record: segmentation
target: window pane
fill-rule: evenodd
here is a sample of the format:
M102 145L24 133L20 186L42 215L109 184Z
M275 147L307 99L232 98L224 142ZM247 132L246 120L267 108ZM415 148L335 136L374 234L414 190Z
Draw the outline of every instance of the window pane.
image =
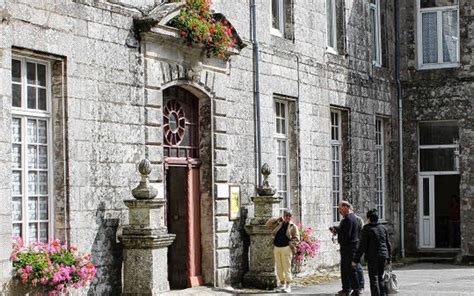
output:
M28 143L37 143L37 137L36 133L37 129L36 124L36 120L28 120L27 123L28 141Z
M423 215L425 216L429 216L430 211L429 204L430 206L430 201L429 196L430 192L429 179L427 178L423 178Z
M47 195L48 193L48 176L47 172L40 172L39 175L39 193L42 194Z
M47 109L46 98L46 89L38 88L38 109L42 110L46 110Z
M13 237L22 237L22 228L21 223L17 223L13 224Z
M15 197L13 198L12 211L12 217L13 221L20 221L22 220L21 205L21 197Z
M28 188L29 194L34 195L38 193L38 186L37 182L38 180L37 173L35 172L29 172L28 175Z
M37 146L33 145L29 145L28 148L28 168L38 168L37 153Z
M21 82L21 61L17 60L12 60L12 81L15 82Z
M452 144L456 144L459 138L459 134L458 127L456 122L423 122L419 123L420 145L435 145Z
M12 147L12 167L15 168L21 168L21 145L19 144L13 144Z
M38 123L38 143L45 144L47 143L47 122L43 120L39 120Z
M279 30L280 28L280 15L279 10L280 12L279 1L281 0L272 0L272 27Z
M28 62L27 65L27 78L28 84L36 84L36 65L33 63Z
M12 142L21 142L21 119L17 118L13 118L12 121Z
M458 4L458 0L420 0L420 7L423 8L438 7L449 6L453 6Z
M423 59L423 63L438 63L438 50L437 27L437 12L431 13L422 13L422 43Z
M38 76L38 85L45 86L46 86L46 69L45 65L37 64Z
M39 219L42 220L47 220L48 218L48 198L46 197L40 197L39 210Z
M47 148L46 146L39 146L38 160L39 166L37 166L41 169L47 169L48 165L48 161Z
M48 223L40 223L40 238L39 240L44 243L48 241Z
M20 195L22 194L21 171L13 171L12 174L12 194L15 195Z
M376 8L371 6L370 9L371 32L372 46L372 59L373 61L377 61L377 57L378 53L377 52L377 33L376 35L377 30L376 25L377 27L376 12Z
M28 202L28 219L31 220L36 220L38 219L37 212L37 198L35 197L29 197Z
M327 34L328 46L333 48L335 47L334 32L335 28L334 27L334 8L333 1L335 0L327 0L326 3L327 24Z
M28 228L28 232L29 232L28 236L29 242L33 242L37 241L37 224L35 223L29 223Z
M456 163L455 148L447 148L445 149L420 149L420 171L456 171Z
M32 109L36 109L37 108L36 103L36 88L34 87L30 87L30 85L27 89L27 104L28 108Z
M19 84L12 84L12 106L15 107L21 107L21 85Z
M458 30L457 31L458 25L458 13L456 9L451 11L446 11L442 13L442 19L443 21L442 26L443 56L443 62L458 62L457 54Z

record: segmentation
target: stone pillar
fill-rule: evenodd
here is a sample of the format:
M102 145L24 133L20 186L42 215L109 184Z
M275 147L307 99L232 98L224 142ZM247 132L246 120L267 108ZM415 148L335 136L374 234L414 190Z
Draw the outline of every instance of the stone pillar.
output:
M145 296L146 295L158 295L163 292L169 290L167 256L168 247L174 241L175 235L167 233L167 229L164 223L164 209L165 201L162 199L155 199L158 191L149 184L148 177L151 171L150 162L146 159L140 162L139 170L142 175L142 180L137 188L131 192L136 199L123 201L129 209L129 224L124 227L120 239L123 245L124 252L123 279L123 295Z
M278 283L277 277L275 271L275 267L273 251L273 240L271 232L265 225L266 221L272 217L277 217L279 214L279 205L282 199L281 197L275 196L276 190L268 185L268 176L271 172L267 164L262 165L262 173L264 176L263 186L257 189L258 196L253 197L252 200L254 203L254 218L251 219L249 224L245 226L245 228L250 237L249 272L244 275L243 284L247 287L254 287L262 289L274 289Z

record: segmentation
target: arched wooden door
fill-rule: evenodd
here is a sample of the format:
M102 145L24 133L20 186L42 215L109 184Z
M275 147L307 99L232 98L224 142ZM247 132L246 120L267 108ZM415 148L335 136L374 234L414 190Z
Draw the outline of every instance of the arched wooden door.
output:
M168 250L168 278L172 289L179 289L202 285L201 264L200 218L200 170L199 147L199 99L188 91L178 87L172 87L164 90L163 103L163 139L166 193L167 203L166 211L168 231L177 235L175 240Z

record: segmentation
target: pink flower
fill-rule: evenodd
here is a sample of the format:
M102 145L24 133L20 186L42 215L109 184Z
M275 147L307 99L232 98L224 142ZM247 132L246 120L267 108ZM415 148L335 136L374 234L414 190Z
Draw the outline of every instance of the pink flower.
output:
M26 273L30 273L33 269L34 268L30 265L27 265L25 268Z

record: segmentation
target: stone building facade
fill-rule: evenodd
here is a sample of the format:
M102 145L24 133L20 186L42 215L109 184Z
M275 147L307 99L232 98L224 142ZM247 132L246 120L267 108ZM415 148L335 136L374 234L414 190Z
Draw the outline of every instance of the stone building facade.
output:
M409 254L437 249L447 249L454 248L459 254L459 260L472 260L474 238L472 230L472 214L474 181L472 172L473 162L472 150L473 140L473 77L474 73L473 36L474 24L472 18L473 6L469 1L400 1L401 13L401 80L403 96L403 124L405 204L406 249ZM456 232L452 238L450 232L451 217L449 207L452 195L460 202L460 235ZM444 36L439 39L438 32ZM439 29L432 29L439 25Z
M336 267L339 261L337 246L333 245L327 228L339 220L334 206L342 199L351 200L360 214L375 206L380 210L392 234L392 241L397 253L400 235L397 97L395 75L395 33L394 5L385 1L273 1L279 8L272 12L272 1L256 1L256 35L251 34L251 1L213 1L212 10L234 26L237 46L228 51L225 59L205 57L200 50L185 46L169 22L179 11L181 3L159 3L153 0L132 1L122 0L72 0L16 1L0 0L0 126L0 202L5 206L0 209L0 280L6 290L11 277L10 245L13 234L21 235L28 240L56 238L75 244L84 252L90 252L99 272L87 292L92 295L118 295L122 289L122 246L117 238L129 216L123 201L131 198L131 190L138 181L137 162L148 157L153 167L151 181L167 204L166 222L170 232L178 234L168 253L171 288L182 288L192 283L222 286L239 284L248 268L248 236L243 227L253 213L252 197L258 180L257 141L261 143L260 158L273 168L271 180L284 200L281 206L291 208L297 221L314 228L322 249L316 259L308 262L307 269L324 271ZM416 122L420 120L460 119L460 187L462 206L462 252L473 254L468 211L471 205L472 187L470 146L472 142L472 85L465 82L472 78L472 44L461 50L460 69L415 72L413 30L404 27L401 52L404 110L406 233L416 233L416 175ZM461 1L461 43L467 45L472 28L468 1ZM255 69L254 40L258 41L260 136L256 137ZM184 259L192 255L187 247L191 242L201 256L192 259L198 270L191 279L181 276L188 272ZM231 191L239 197L239 211L231 215L230 202ZM407 3L403 8L404 26L414 25ZM407 235L405 239L410 250L416 250L415 238ZM452 106L444 102L454 95L459 104ZM425 81L434 74L436 89ZM192 208L179 206L190 200L195 202ZM438 115L439 103L447 110ZM422 95L427 96L423 102L414 99ZM179 136L180 121L185 133ZM444 100L437 96L448 93Z

